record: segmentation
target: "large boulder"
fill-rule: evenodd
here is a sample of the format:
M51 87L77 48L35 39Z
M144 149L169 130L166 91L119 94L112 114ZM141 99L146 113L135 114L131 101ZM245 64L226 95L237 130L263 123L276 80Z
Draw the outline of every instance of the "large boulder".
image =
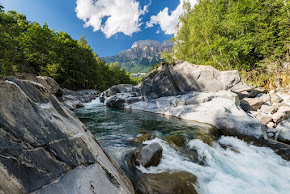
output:
M55 96L50 93L51 90L38 83L32 81L15 79L11 77L4 81L0 82L0 180L0 189L4 188L4 193L27 193L31 192L42 193L134 193L133 188L131 183L118 166L111 159L91 134L77 118L74 113L67 109Z
M196 65L186 62L182 63L172 64L165 64L161 66L156 70L152 72L142 81L141 88L141 92L143 96L150 100L155 98L167 96L173 96L194 91L200 92L211 91L216 91L229 89L239 83L241 78L238 71L220 71L210 66L202 66Z
M83 90L77 91L77 92L66 89L63 89L63 94L62 98L58 99L61 100L64 104L65 106L71 110L73 110L77 108L85 106L82 104L85 103L89 102L93 100L99 96L99 92L100 91L91 89L92 90Z
M163 150L160 144L156 142L145 146L141 148L137 148L133 153L133 155L132 159L134 160L136 166L137 165L141 165L147 168L151 166L157 166L159 163L161 159L162 155L162 150Z
M112 87L101 93L100 97L100 101L103 102L105 102L106 99L120 93L129 93L133 96L140 96L139 86L135 86L128 84L120 84L118 85L112 86Z
M105 99L104 104L105 105L109 107L111 107L118 108L123 107L127 104L130 104L135 103L142 100L142 97L140 96L138 97L134 95L136 94L128 93L118 93L118 94L108 97Z
M86 103L90 102L96 98L98 97L100 92L97 90L93 89L89 89L77 91L77 92L66 89L63 89L63 94L64 98L66 96L72 96L77 99L82 103Z

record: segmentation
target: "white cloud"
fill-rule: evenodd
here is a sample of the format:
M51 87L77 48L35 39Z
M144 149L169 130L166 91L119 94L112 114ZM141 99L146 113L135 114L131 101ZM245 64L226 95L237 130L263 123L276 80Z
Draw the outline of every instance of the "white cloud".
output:
M179 21L179 17L182 15L183 11L183 5L186 0L180 0L180 3L176 9L170 13L168 7L165 8L156 15L151 16L150 21L146 23L146 27L152 27L155 25L160 25L161 30L165 32L165 34L175 34L177 30L176 27ZM188 0L190 3L192 7L197 3L197 0Z
M143 7L143 9L141 8L139 3L135 0L77 0L76 2L77 6L75 10L77 14L77 17L85 22L85 27L92 26L95 32L101 30L106 36L108 38L120 32L130 36L135 32L140 31L140 26L142 25L141 21L140 16L148 12L148 7L150 4Z

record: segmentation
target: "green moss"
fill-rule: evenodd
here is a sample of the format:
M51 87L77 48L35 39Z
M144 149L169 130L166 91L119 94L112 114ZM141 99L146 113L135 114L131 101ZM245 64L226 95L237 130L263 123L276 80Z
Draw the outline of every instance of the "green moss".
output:
M166 136L165 140L171 145L175 147L184 148L187 142L187 139L185 135L181 134L171 134L167 136Z
M142 144L144 141L149 140L151 139L151 135L149 133L145 133L145 134L140 135L135 138L135 143Z

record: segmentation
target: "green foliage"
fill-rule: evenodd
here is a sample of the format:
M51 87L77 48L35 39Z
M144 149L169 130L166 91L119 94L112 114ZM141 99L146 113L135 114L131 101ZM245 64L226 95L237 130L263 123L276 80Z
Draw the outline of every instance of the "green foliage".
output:
M0 77L4 77L8 75L13 75L24 72L42 75L51 76L63 87L75 90L87 88L96 88L102 90L106 89L111 86L121 83L136 83L125 70L120 70L119 65L115 64L110 67L97 56L88 44L84 36L81 36L79 41L72 39L66 32L56 32L48 27L46 23L42 26L36 22L32 23L26 20L25 16L14 11L9 11L5 13L0 5Z
M249 72L259 72L258 76L262 73L266 73L268 63L264 63L269 60L277 65L276 69L280 67L283 62L287 60L287 53L289 56L290 44L290 5L289 1L281 0L209 0L200 0L191 12L185 5L185 13L180 19L181 28L174 40L174 58L184 60L200 65L211 65L221 70L234 69ZM267 78L263 78L262 85Z

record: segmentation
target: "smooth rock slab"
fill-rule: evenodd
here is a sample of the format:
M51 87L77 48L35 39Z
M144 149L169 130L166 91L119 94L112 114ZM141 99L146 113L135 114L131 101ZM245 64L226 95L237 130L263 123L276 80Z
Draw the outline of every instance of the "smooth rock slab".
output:
M71 171L60 178L56 181L40 190L32 193L37 194L49 194L53 193L58 194L67 194L82 193L86 194L89 193L104 194L104 193L108 194L112 194L119 193L124 194L128 192L127 190L123 190L120 186L118 182L111 173L98 164L94 164L86 167L85 166L81 166ZM106 187L112 184L116 187Z
M183 95L178 96L164 97L152 100L148 102L141 101L130 105L124 106L127 108L146 111L156 113L173 116L187 120L192 120L200 122L205 123L211 124L222 130L224 134L232 135L245 136L253 138L262 138L263 134L260 122L243 111L239 106L240 104L237 95L231 92L227 91L220 91L218 92L194 92ZM195 103L183 104L175 104L176 100L181 101L182 98L186 102L193 102Z
M100 185L104 188L95 188L113 192L110 193L133 193L134 191L131 183L118 166L111 159L91 134L71 111L64 106L49 90L39 83L31 81L17 79L10 77L10 78L0 82L0 172L5 168L4 174L0 178L9 180L10 185L5 183L5 181L0 181L0 188L4 188L6 193L17 193L20 189L22 193L33 192L43 188L55 180L70 172L74 169L80 167L96 164L99 167L95 169L97 175L106 179L106 184ZM76 177L71 176L68 180L69 184L74 185L74 180L79 178L75 173ZM62 187L63 190L68 191L71 187ZM77 189L75 193L80 193ZM82 180L86 181L85 176ZM92 191L87 193L94 193Z

